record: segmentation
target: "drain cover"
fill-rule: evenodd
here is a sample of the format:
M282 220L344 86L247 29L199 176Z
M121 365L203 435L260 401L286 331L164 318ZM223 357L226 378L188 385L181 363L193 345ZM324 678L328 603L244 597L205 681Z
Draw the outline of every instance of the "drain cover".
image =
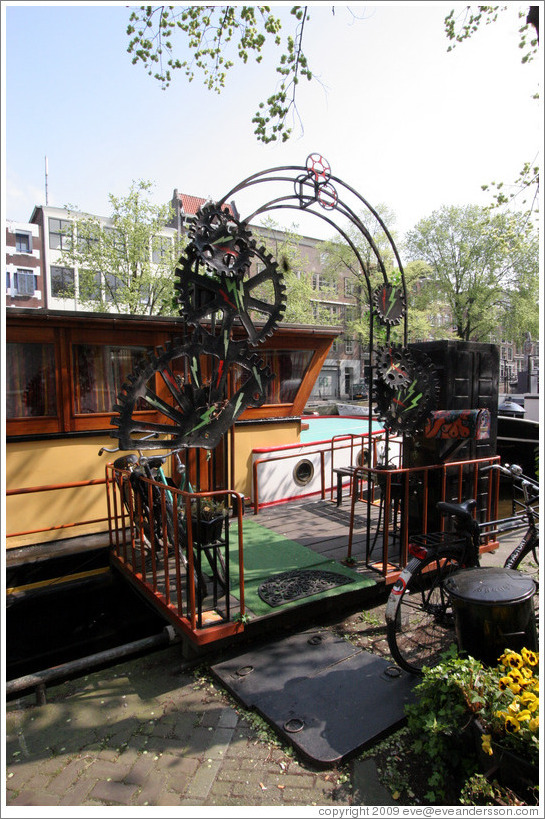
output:
M301 633L263 646L245 654L212 666L211 670L227 689L242 701L247 708L255 709L291 744L305 757L321 767L332 767L393 730L403 722L405 704L413 700L412 689L418 678L399 670L389 661L358 649L330 632L313 630ZM241 677L237 670L252 666L252 673Z

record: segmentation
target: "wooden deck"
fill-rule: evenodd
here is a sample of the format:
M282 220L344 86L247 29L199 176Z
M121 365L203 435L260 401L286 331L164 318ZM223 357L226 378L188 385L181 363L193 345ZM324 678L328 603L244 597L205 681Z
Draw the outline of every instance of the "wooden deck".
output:
M335 498L285 503L262 509L256 516L251 508L241 517L243 536L241 549L236 518L230 520L228 543L225 532L215 548L231 554L232 565L229 572L230 581L229 594L213 580L210 566L197 546L193 546L192 565L199 565L199 554L207 590L206 598L197 601L197 585L186 582L192 570L186 570L170 551L166 554L160 549L152 565L142 550L141 537L120 541L115 531L111 563L174 627L181 636L189 638L189 643L199 647L229 638L238 638L244 632L255 632L262 627L288 625L321 612L330 613L353 606L364 606L385 588L386 582L379 572L366 565L365 554L368 508L365 502L357 501L351 561L347 561L351 510L350 498L345 496L344 505L338 506ZM280 577L282 602L264 603L263 584L269 581L278 594L274 578ZM285 588L283 572L306 568L311 569L288 579L289 591ZM335 574L353 578L342 586ZM371 516L378 517L378 508L371 504ZM334 586L324 589L322 584L331 582ZM238 569L241 564L243 568L243 581ZM299 584L294 594L293 583ZM265 533L271 531L270 541Z

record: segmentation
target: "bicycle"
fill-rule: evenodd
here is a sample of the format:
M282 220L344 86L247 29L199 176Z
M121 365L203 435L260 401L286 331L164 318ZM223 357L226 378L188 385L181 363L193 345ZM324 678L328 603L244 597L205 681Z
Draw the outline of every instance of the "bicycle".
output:
M186 470L176 449L171 452L176 462L176 468L181 477L177 487L172 479L166 477L163 467L169 455L147 457L138 449L138 456L131 453L116 459L113 463L115 479L130 520L135 521L146 552L145 565L153 570L161 561L161 554L178 552L181 564L188 571L189 563L186 553L188 536L184 503L176 502L172 492L162 486L180 489L192 494L194 490L187 477ZM201 604L208 592L206 576L201 566L201 548L206 557L212 572L212 579L226 591L228 570L220 550L200 542L198 527L194 541L200 546L193 570L193 576L198 600ZM97 454L118 452L119 448L102 447ZM197 495L194 502L199 509L203 499ZM154 436L145 436L142 441Z
M387 637L392 656L402 669L420 675L423 667L436 665L445 651L455 640L454 612L445 585L447 578L461 568L480 567L481 526L473 516L477 501L471 498L461 503L438 502L437 509L443 515L451 515L455 531L434 533L412 537L408 550L412 557L394 585L388 599L386 609ZM539 562L538 545L537 511L534 507L538 488L537 483L522 475L521 467L493 464L484 470L496 469L510 477L523 493L524 501L520 504L524 509L527 529L522 539L505 561L504 568L524 570L531 561L536 581ZM482 524L488 536L492 534L490 527L502 522L494 521ZM534 597L537 605L538 595L537 591Z

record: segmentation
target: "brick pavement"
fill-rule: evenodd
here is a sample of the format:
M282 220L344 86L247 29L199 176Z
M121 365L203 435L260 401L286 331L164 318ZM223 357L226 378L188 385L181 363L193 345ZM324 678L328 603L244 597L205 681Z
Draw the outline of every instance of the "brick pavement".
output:
M6 815L22 815L9 809L24 806L136 807L141 806L255 806L260 807L378 805L396 804L389 793L379 783L372 759L356 760L333 770L319 770L294 756L256 716L241 707L208 675L184 669L180 644L163 650L47 688L47 704L38 707L32 694L10 702L6 705ZM384 604L370 608L368 621L361 613L336 628L362 637L369 633L371 650L384 650ZM503 565L503 549L494 555L485 556L484 565Z
M278 742L259 719L242 708L207 676L181 669L181 648L175 646L47 689L47 704L37 707L33 694L7 703L6 770L6 808L25 806L272 806L351 805L351 791L345 782L348 766L332 771L318 770L300 760Z

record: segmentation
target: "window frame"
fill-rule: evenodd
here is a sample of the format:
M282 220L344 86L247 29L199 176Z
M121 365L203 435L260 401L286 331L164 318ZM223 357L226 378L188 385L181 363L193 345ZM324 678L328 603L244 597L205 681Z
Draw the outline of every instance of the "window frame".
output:
M35 271L33 269L25 268L17 268L14 272L12 280L12 296L15 297L32 298L35 294L37 290L37 279ZM23 292L19 290L19 277L23 275L23 281L28 280L32 277L32 292Z
M54 328L32 328L31 333L26 327L12 327L6 334L6 343L53 344L55 363L55 385L57 400L57 414L53 416L35 416L11 418L6 418L6 436L13 436L23 434L57 433L62 431L63 390L60 339Z
M55 217L48 217L48 243L49 249L61 251L70 249L70 244L73 238L74 224L71 220L63 219ZM59 246L52 245L52 236L59 236ZM52 222L59 222L59 230L53 230L52 228ZM63 223L67 226L69 226L69 232L63 232L67 227L63 227Z
M31 254L33 250L32 235L31 231L15 230L15 245L17 253ZM24 249L19 246L19 237L24 237L27 241L28 247Z
M76 295L76 281L75 270L74 268L61 265L51 265L50 268L50 277L49 275L51 294L52 297L60 300L75 299ZM55 292L53 286L53 270L70 271L72 275L72 283L73 291L71 295L61 295Z

